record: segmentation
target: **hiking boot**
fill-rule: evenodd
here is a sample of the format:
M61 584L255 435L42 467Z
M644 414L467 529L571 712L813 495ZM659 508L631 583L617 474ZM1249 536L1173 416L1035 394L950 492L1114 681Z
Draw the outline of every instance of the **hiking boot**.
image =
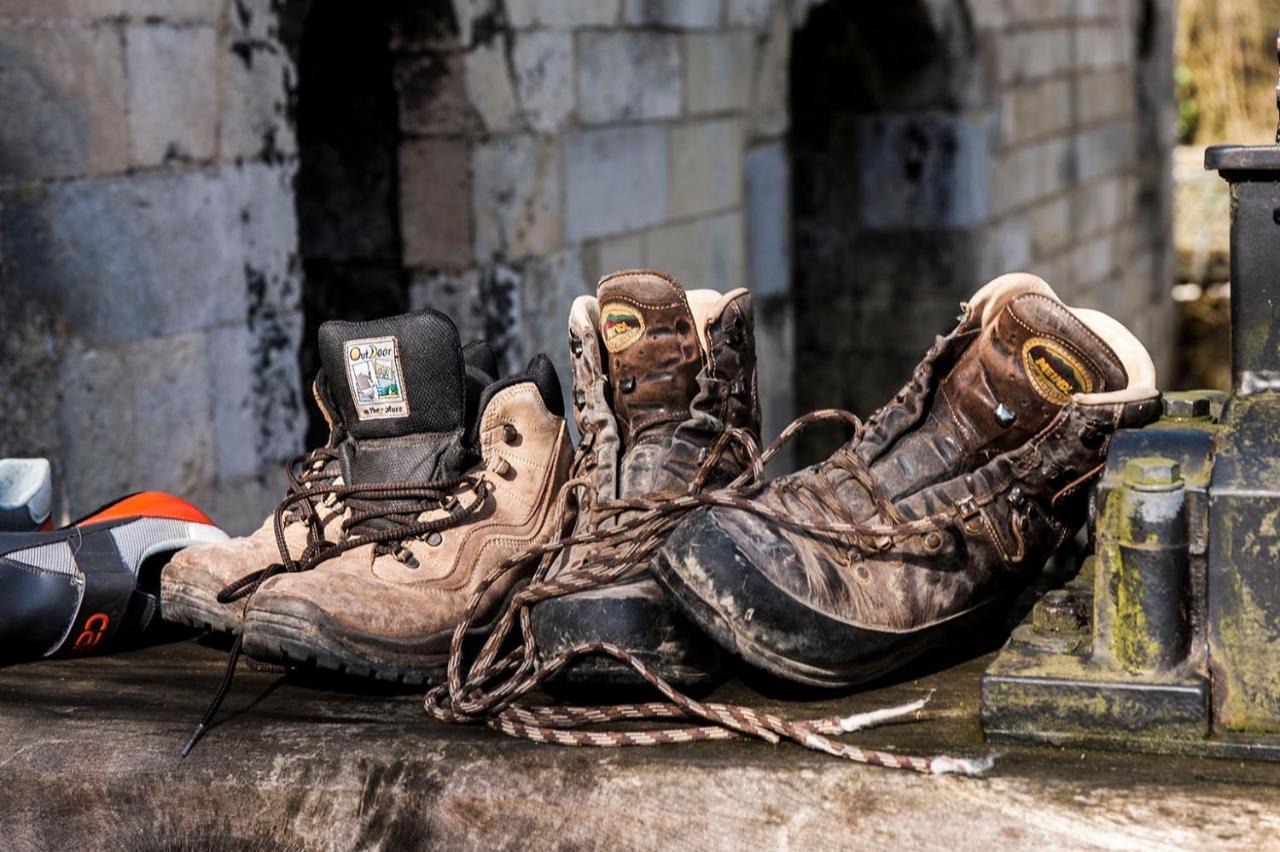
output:
M443 676L453 633L480 582L506 560L550 539L556 531L555 499L569 472L572 448L564 418L561 388L550 360L540 354L522 374L490 384L476 402L470 424L465 414L470 408L461 394L435 393L432 406L411 407L411 419L426 413L431 420L380 419L352 424L342 448L343 476L352 483L383 482L393 486L380 493L344 498L350 513L343 522L345 551L304 572L270 577L252 597L245 616L244 652L257 659L309 665L338 672L409 683L434 682ZM514 569L491 585L481 598L474 633L478 635L527 576ZM326 368L349 348L355 331L338 335L322 325L320 335L321 355ZM480 463L459 477L452 464L432 464L471 443L479 447ZM421 371L449 374L448 358L443 354L428 363L404 366L409 387L432 378Z
M644 495L686 493L709 448L728 427L742 428L758 440L760 418L755 379L756 370L751 299L745 288L723 294L710 290L687 291L676 281L657 271L621 271L601 279L597 296L576 299L568 323L573 358L575 417L582 438L573 476L589 479L592 497L580 510L572 533L579 536L626 519L627 514L602 521L592 503ZM617 583L538 602L530 612L537 648L544 662L577 645L604 642L625 649L670 683L690 688L713 681L719 671L718 650L675 607L642 565L640 571ZM583 656L555 676L557 684L639 685L643 682L631 667L609 656ZM606 552L607 544L574 546L563 552L548 573L548 579L578 568ZM707 481L709 486L724 485L744 469L739 456L727 454Z
M254 575L282 559L276 536L274 512L254 533L215 544L198 545L178 552L161 574L161 614L167 620L214 632L239 633L244 607L243 599L219 601L219 594L232 585ZM328 443L288 463L289 484L285 501L306 488L321 488L342 484L338 450L345 436L344 419L332 395L328 374L321 368L312 384L313 397L330 428ZM300 560L326 543L340 542L343 507L329 494L293 503L283 512L281 532L292 559ZM496 358L484 342L473 342L463 349L466 383L477 399L480 389L491 383L496 372ZM414 313L375 322L388 323L393 327L446 324L451 331L452 323L446 318L423 319ZM423 405L430 405L429 389L423 389Z
M754 497L754 511L718 507L696 511L677 527L653 562L655 572L685 612L722 645L755 666L792 681L819 686L853 685L872 679L991 620L1085 519L1089 488L1101 470L1111 435L1119 428L1139 427L1156 419L1160 407L1152 360L1137 339L1114 319L1095 311L1069 308L1037 277L1018 273L995 279L967 304L954 331L938 339L901 392L870 419L854 438L823 463L773 481ZM850 525L836 533L811 529L824 524Z

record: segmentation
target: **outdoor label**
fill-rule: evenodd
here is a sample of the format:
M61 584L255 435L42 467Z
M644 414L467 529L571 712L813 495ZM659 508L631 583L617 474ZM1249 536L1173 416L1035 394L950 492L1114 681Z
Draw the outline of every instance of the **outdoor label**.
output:
M645 324L642 316L637 309L624 303L615 302L607 304L601 308L601 332L604 344L609 352L616 353L625 349L637 341L645 334Z
M1066 404L1072 394L1091 392L1093 387L1090 375L1079 360L1057 342L1046 338L1035 337L1026 341L1022 348L1024 367L1033 386L1044 399L1059 405Z
M398 418L409 415L409 407L404 393L403 374L397 339L391 336L347 341L344 345L350 391L360 420Z

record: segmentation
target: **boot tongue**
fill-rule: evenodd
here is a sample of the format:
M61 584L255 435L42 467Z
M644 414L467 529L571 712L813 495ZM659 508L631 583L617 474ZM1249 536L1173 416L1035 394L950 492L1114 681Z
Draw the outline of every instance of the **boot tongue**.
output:
M970 448L998 454L1021 444L1042 429L1075 394L1103 392L1123 388L1127 383L1125 372L1114 352L1062 303L1041 294L1028 294L1013 298L993 319L985 323L977 341L963 355L953 372L942 382L944 404L950 404L957 419L966 425L973 442Z
M652 271L624 271L602 278L598 288L600 335L604 348L605 369L610 379L610 391L624 449L634 444L645 432L659 426L683 421L690 416L690 404L698 391L697 378L703 363L703 352L682 285L667 276Z
M329 321L320 326L318 338L322 366L329 378L338 415L347 436L341 445L342 473L348 484L394 481L426 481L457 477L469 462L465 448L466 418L466 384L463 354L457 330L447 316L428 310L365 322Z

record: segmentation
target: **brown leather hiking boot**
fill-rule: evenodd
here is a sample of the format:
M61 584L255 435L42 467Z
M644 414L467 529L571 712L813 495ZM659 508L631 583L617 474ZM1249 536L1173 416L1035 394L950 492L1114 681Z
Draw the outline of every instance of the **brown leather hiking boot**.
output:
M1006 275L988 284L967 304L956 329L936 342L904 389L826 462L770 482L743 508L700 509L676 528L653 563L655 572L685 612L722 645L755 666L794 681L823 687L865 682L963 634L980 620L988 619L1041 569L1048 556L1084 522L1089 488L1100 471L1111 435L1119 428L1140 427L1158 416L1159 402L1152 361L1137 339L1113 319L1095 311L1069 308L1035 275Z
M274 513L252 534L217 543L193 546L176 553L161 574L161 615L167 620L217 632L239 633L244 606L244 600L218 601L219 594L230 586L282 560L276 536ZM342 415L331 395L330 380L322 368L312 384L313 398L331 428L328 443L292 461L288 466L290 483L285 500L305 489L343 484L339 461L339 447L346 436ZM292 559L302 560L323 543L341 542L344 507L331 494L291 504L283 514L282 534ZM474 400L496 375L496 359L487 344L477 341L462 348L467 386ZM403 315L383 322L415 322L414 315Z
M384 435L386 446L343 445L344 469L381 468L386 493L346 498L350 513L344 521L346 550L307 572L270 577L251 598L245 617L244 652L258 659L305 664L345 673L415 683L438 680L443 674L454 630L481 581L509 558L549 539L555 532L554 501L569 472L571 449L559 383L549 359L538 355L524 374L492 383L478 400L476 420L466 425L480 451L480 464L452 482L431 481L430 470L411 463L411 457L430 458L437 453L439 430L405 431ZM494 613L527 576L514 570L489 587L481 600L478 623ZM414 483L415 475L429 481Z
M602 522L594 503L644 495L685 493L712 444L729 426L745 430L758 441L760 417L756 394L753 322L750 295L742 288L723 294L709 290L686 291L678 282L657 271L622 271L602 278L596 298L580 297L573 305L568 325L573 357L575 416L582 438L573 475L590 481L590 498L577 517L573 536L596 531ZM712 680L719 669L716 648L674 608L663 591L642 568L623 582L538 602L529 611L540 656L546 661L575 646L603 641L628 651L669 682L689 687ZM642 684L632 668L612 657L584 656L558 674L560 684ZM549 580L608 554L608 545L578 545L563 552L547 574ZM738 457L726 454L707 482L713 487L727 482L743 470ZM605 526L615 525L630 516L625 514L603 520Z

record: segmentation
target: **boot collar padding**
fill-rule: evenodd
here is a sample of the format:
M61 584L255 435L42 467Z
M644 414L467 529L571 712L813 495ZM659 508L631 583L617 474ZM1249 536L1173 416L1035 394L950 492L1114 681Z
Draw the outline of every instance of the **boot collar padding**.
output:
M748 292L746 288L735 288L723 294L716 290L706 289L690 290L686 292L686 298L693 318L699 341L704 353L709 353L710 349L707 334L709 325L717 320L730 303Z

